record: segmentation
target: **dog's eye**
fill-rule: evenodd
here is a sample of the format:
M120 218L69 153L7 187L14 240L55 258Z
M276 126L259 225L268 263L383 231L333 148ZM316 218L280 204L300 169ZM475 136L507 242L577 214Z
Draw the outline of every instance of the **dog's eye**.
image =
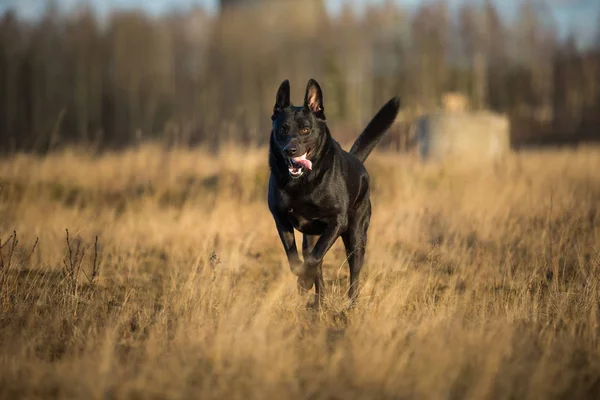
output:
M308 128L303 128L301 129L300 130L300 134L304 135L308 134L309 130Z

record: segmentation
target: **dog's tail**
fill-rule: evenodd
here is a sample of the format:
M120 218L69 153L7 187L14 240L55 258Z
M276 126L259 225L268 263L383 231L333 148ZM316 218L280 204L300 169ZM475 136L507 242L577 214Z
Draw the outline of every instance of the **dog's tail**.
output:
M400 97L394 97L385 104L373 118L355 141L349 153L352 154L364 163L369 155L379 142L385 133L392 125L399 111L400 105Z

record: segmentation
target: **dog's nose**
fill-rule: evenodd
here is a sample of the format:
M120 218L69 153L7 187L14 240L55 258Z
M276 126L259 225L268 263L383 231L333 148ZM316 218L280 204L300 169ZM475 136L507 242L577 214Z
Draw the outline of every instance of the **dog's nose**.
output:
M296 146L292 145L290 146L286 146L285 150L284 148L284 153L289 157L293 157L297 155L298 151L298 149Z

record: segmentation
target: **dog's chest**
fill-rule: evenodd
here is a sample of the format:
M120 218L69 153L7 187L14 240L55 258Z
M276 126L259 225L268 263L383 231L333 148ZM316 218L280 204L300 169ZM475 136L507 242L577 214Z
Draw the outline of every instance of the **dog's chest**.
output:
M318 218L311 217L297 213L292 209L288 213L290 221L291 221L294 228L301 232L313 235L322 234L326 226L326 222Z
M289 205L287 212L288 217L295 229L306 234L321 234L326 227L326 212L327 211L313 204L295 202Z

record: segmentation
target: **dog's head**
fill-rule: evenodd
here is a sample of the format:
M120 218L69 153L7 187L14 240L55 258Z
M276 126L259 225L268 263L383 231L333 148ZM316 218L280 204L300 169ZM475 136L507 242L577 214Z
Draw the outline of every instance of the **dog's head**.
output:
M274 151L278 151L286 162L290 177L296 179L313 169L313 162L319 147L323 142L323 136L326 130L322 91L318 83L311 78L307 85L303 106L295 108L290 101L290 85L288 80L283 81L278 90L272 117L272 141L276 148Z

